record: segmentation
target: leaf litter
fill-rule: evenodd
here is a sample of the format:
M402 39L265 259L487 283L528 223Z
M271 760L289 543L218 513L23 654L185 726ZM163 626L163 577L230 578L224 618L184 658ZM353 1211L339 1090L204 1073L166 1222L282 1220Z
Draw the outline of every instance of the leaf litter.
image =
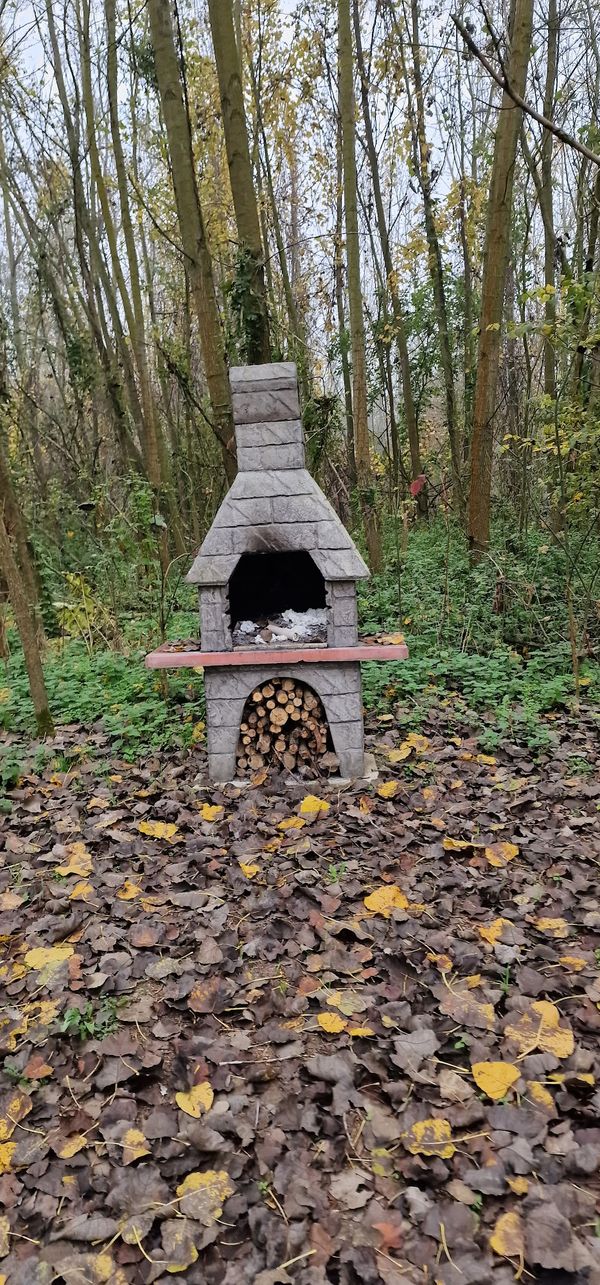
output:
M600 1152L600 915L598 899L600 783L568 774L574 753L593 759L594 729L581 718L536 762L511 743L490 756L456 733L440 708L423 731L403 736L388 719L368 731L383 774L379 783L339 789L331 783L312 796L291 780L261 778L249 789L205 787L202 753L132 765L77 757L68 775L30 768L11 795L0 881L3 1007L0 1013L0 1282L4 1285L167 1283L174 1275L198 1285L295 1282L301 1285L459 1285L538 1281L553 1285L598 1285L600 1278L599 1198ZM77 742L77 728L63 733L64 749Z

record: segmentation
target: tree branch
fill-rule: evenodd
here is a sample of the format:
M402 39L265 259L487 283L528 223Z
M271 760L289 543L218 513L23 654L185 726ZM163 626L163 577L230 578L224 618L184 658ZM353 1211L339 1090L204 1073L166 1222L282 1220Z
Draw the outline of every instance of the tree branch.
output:
M529 105L511 86L506 76L497 70L477 45L465 26L457 16L453 14L452 19L471 53L476 57L487 72L512 101L527 114L566 145L577 151L600 168L600 156Z

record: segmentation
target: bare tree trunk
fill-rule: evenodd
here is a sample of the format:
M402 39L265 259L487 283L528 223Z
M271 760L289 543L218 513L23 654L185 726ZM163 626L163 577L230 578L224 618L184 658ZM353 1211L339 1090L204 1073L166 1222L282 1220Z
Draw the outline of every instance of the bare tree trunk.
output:
M263 254L259 216L253 182L242 88L240 61L231 0L207 0L219 87L226 148L238 236L239 255L238 272L248 277L245 285L247 296L242 322L247 360L251 363L269 362L271 355Z
M348 354L348 336L345 317L344 294L343 216L343 184L341 122L338 114L336 125L336 151L337 173L336 196L335 257L335 293L341 368L344 393L347 462L350 486L354 490L357 485L356 465L354 445L354 434L351 375Z
M469 518L469 542L473 561L479 560L487 549L489 542L494 423L497 412L497 396L503 305L508 260L515 160L522 113L508 94L504 92L498 119L488 205L479 332L479 347L474 401ZM524 95L530 50L533 15L533 0L512 0L508 81L520 96Z
M169 0L149 0L148 8L155 56L155 66L162 111L166 130L182 246L186 257L192 297L197 316L207 385L212 409L214 431L221 445L226 473L230 482L236 474L235 445L231 399L222 334L213 278L213 269L195 175L190 121L184 97L174 37Z
M5 524L3 512L0 508L0 563L8 588L8 595L13 611L23 650L38 732L40 736L54 736L54 728L49 706L36 632L35 622L22 585L20 572Z
M350 0L338 0L339 43L338 48L340 110L342 141L343 180L346 233L346 248L352 361L354 444L359 494L370 566L375 573L382 567L382 549L376 509L374 480L371 471L367 405L365 337L361 280L357 198L357 180L355 146L355 109L353 75L352 37L350 17Z
M541 172L542 182L540 195L545 207L543 215L544 235L544 285L552 288L545 302L545 321L550 330L544 339L544 393L554 401L556 397L556 364L554 331L556 318L556 303L554 293L556 270L556 240L554 225L552 157L553 147L553 137L549 130L543 130L541 149ZM557 9L557 0L548 0L546 77L544 93L543 114L548 119L553 118L558 54L559 19Z
M390 245L389 234L382 196L378 159L373 133L369 97L369 91L362 46L358 0L353 0L353 12L357 65L360 77L361 97L366 143L372 181L377 223L394 323L394 331L401 374L405 418L411 462L411 471L413 480L422 475L419 434L412 391L410 363L404 315L397 287ZM427 504L426 489L419 491L417 502L417 511L421 517L427 517Z

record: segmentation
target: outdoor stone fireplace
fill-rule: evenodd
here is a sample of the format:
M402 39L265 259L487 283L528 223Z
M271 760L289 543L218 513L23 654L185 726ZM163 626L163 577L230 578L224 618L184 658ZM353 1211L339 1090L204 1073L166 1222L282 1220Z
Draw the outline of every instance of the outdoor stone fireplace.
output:
M233 368L230 374L239 473L225 498L186 579L199 587L201 642L199 651L176 651L168 644L150 654L145 662L152 668L186 665L204 665L206 698L209 774L215 782L234 779L242 713L252 692L272 679L293 679L313 692L322 703L341 776L358 777L364 774L364 742L360 661L364 659L406 659L407 651L403 645L358 645L356 583L370 573L346 529L305 466L305 450L298 395L296 367L292 362Z

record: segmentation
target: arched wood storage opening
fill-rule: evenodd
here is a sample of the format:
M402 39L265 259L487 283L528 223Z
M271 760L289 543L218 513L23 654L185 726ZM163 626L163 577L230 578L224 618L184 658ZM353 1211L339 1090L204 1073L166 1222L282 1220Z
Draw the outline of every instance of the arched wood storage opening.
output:
M339 768L323 703L315 691L306 683L299 679L288 677L269 677L254 688L244 704L236 756L237 775L247 776L263 769L278 771L292 771L303 777L332 774Z

